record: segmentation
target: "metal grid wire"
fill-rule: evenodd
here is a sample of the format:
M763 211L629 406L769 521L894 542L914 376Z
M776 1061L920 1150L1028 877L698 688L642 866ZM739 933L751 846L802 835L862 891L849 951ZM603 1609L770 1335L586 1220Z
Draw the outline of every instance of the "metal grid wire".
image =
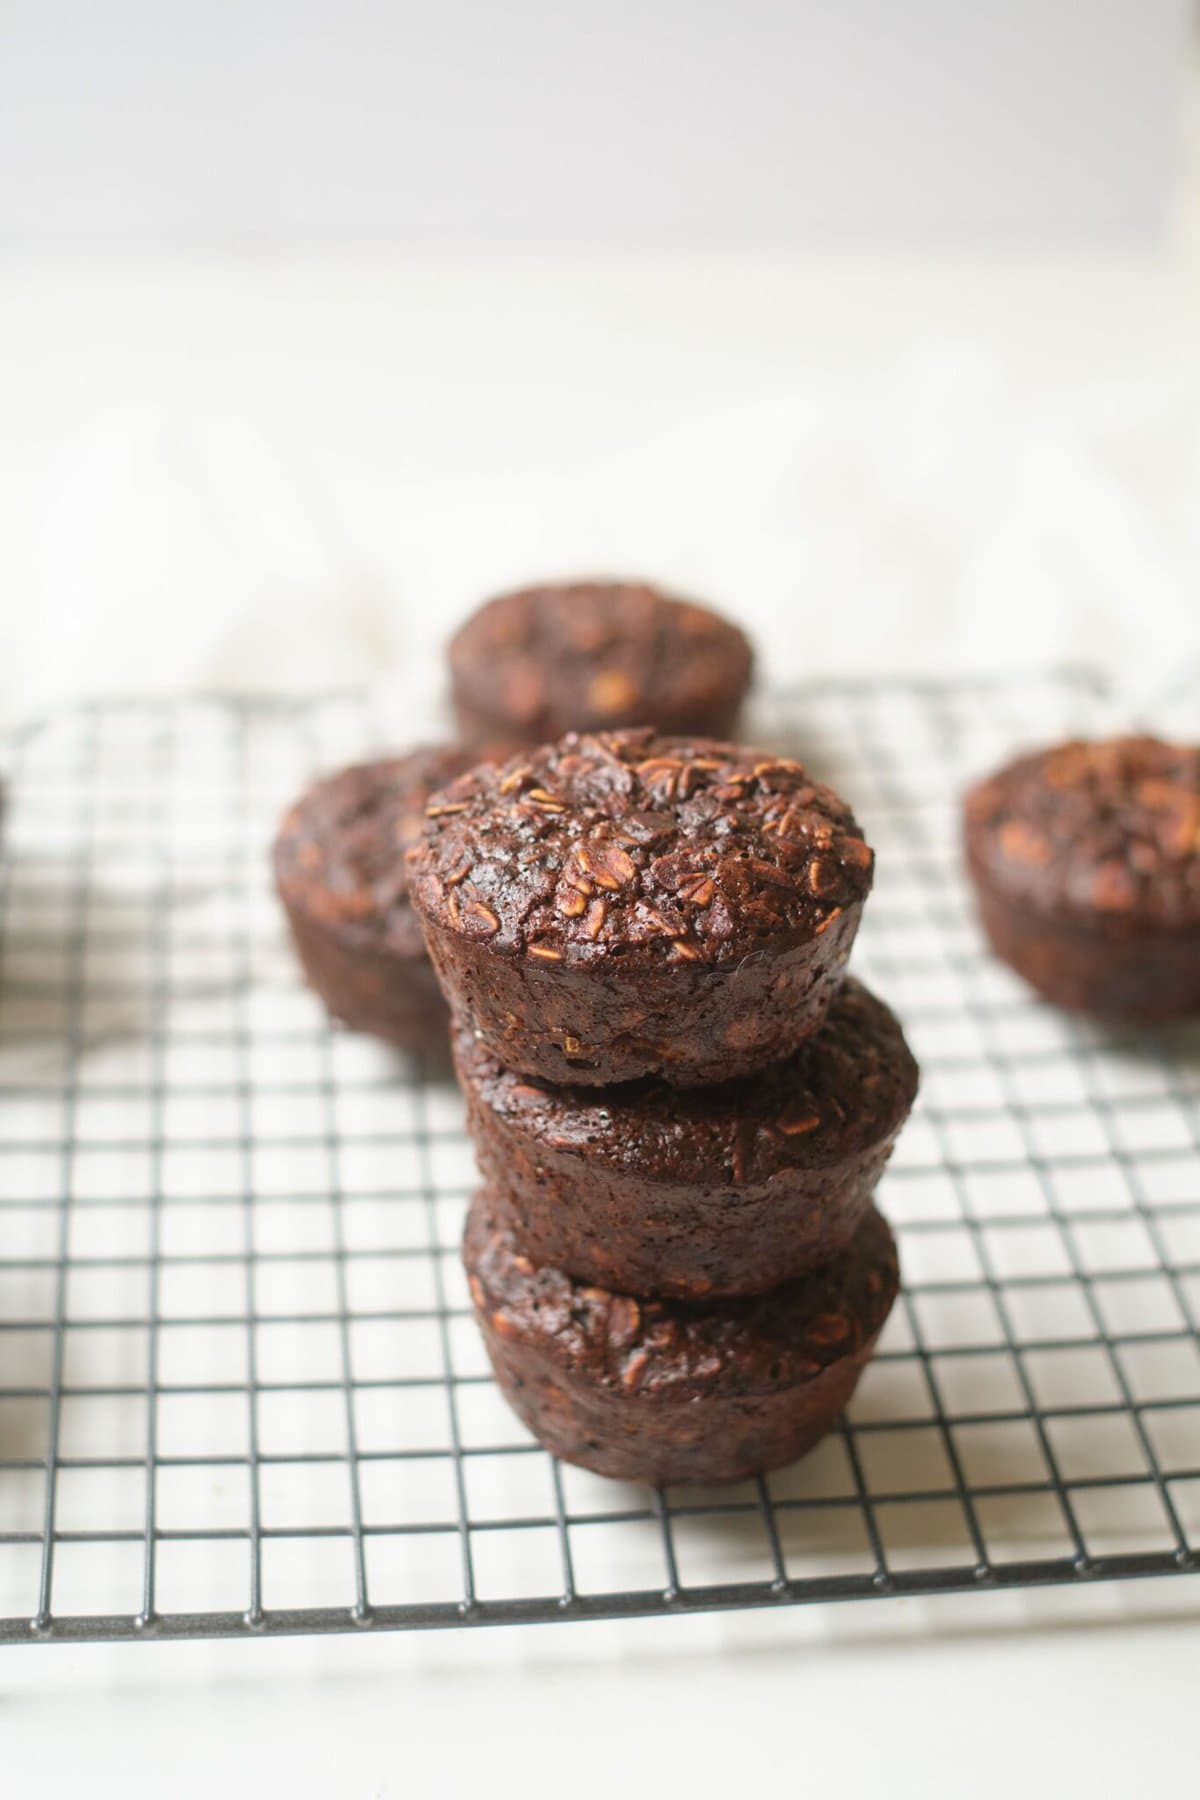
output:
M616 1616L1192 1571L1200 1548L1200 1039L1191 1032L1127 1039L1044 1008L983 954L957 868L957 796L965 779L1022 742L1108 721L1105 697L1083 676L1005 683L835 683L775 696L757 726L763 740L795 748L853 799L879 852L879 875L854 964L899 1010L924 1069L923 1095L880 1193L900 1237L906 1290L841 1430L795 1468L734 1489L648 1492L552 1463L498 1399L470 1315L456 1246L474 1171L454 1088L368 1041L331 1029L296 977L267 881L265 850L282 803L315 771L406 734L358 700L101 704L64 712L22 734L9 756L0 974L0 1639L212 1636Z

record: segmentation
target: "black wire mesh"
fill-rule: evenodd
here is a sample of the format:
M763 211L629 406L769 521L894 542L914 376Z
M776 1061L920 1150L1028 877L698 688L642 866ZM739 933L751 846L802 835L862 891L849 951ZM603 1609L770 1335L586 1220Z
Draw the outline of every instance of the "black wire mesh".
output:
M958 872L956 799L965 778L1020 742L1106 722L1104 695L1084 676L1008 683L829 683L774 697L758 735L796 748L853 799L879 852L880 873L854 964L900 1011L924 1069L924 1092L880 1195L899 1233L906 1292L840 1432L795 1468L734 1489L648 1492L557 1465L528 1438L495 1393L469 1313L456 1245L474 1173L454 1088L370 1042L331 1029L296 979L267 882L265 850L280 807L312 772L399 737L360 700L101 704L64 712L22 734L9 757L0 975L0 1640L240 1635L614 1616L1192 1571L1200 1544L1200 1039L1193 1031L1127 1039L1047 1010L982 953Z

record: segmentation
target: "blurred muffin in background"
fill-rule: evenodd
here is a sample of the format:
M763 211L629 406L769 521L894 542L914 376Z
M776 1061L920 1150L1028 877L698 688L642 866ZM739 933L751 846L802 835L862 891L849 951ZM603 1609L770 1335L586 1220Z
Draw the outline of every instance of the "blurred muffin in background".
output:
M593 730L651 724L664 733L731 737L752 676L753 654L747 638L735 625L709 609L641 583L595 580L533 586L492 599L475 612L449 643L454 710L463 739L476 743L499 737L534 744L555 739L568 730Z
M444 1059L447 1051L447 1009L425 949L421 926L408 898L406 850L422 833L430 795L481 757L454 744L417 748L404 755L357 764L315 781L283 818L272 853L275 881L306 978L332 1015L352 1029L372 1034L403 1048L426 1051Z
M1200 747L1140 736L1097 741L1069 741L1024 755L975 785L965 797L964 846L984 930L994 952L1045 997L1060 1006L1112 1020L1148 1024L1200 1014Z

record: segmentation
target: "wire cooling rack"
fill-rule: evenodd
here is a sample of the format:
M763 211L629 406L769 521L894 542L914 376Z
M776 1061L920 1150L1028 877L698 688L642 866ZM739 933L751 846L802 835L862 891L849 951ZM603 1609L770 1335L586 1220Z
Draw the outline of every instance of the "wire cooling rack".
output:
M8 760L0 977L0 1639L222 1636L598 1617L1126 1577L1194 1570L1200 1550L1200 1042L1195 1033L1126 1038L1046 1009L983 953L959 875L955 815L962 782L1021 742L1107 723L1110 709L1094 681L1067 676L1006 683L817 685L772 699L757 735L799 751L853 799L879 852L879 874L854 965L900 1012L924 1069L923 1094L880 1193L899 1234L907 1286L841 1430L795 1468L733 1489L650 1492L553 1463L499 1401L471 1319L456 1247L474 1172L455 1091L444 1079L327 1023L297 979L267 882L266 850L279 809L313 772L406 735L359 700L98 705L63 712L20 735Z

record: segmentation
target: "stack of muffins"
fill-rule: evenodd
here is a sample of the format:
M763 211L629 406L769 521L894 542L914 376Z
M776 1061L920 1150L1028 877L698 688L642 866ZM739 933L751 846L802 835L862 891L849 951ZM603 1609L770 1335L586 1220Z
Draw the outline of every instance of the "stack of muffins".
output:
M893 1015L844 970L872 881L873 859L848 808L796 762L702 736L707 702L727 724L749 680L749 648L724 620L621 589L622 633L597 643L613 619L613 591L591 587L497 601L461 633L452 653L460 725L476 739L560 729L566 717L628 712L669 720L670 731L598 726L464 771L432 793L426 764L397 805L395 776L308 796L284 824L275 866L310 978L339 1015L404 1042L425 1006L397 1026L400 996L423 969L410 941L418 921L451 1013L452 1048L484 1183L468 1215L463 1252L474 1306L500 1384L519 1416L551 1452L606 1475L655 1483L732 1481L794 1460L831 1428L865 1367L898 1290L895 1245L871 1195L916 1094L917 1070ZM679 671L695 672L694 692L680 692Z
M891 1013L843 972L871 883L873 860L847 807L796 762L727 744L633 730L567 735L556 744L466 773L429 801L424 839L408 854L410 894L453 1016L453 1051L485 1185L470 1210L463 1251L475 1310L500 1384L517 1413L550 1451L605 1475L654 1483L731 1481L793 1460L829 1430L853 1390L896 1296L895 1245L870 1196L916 1092L917 1070Z

